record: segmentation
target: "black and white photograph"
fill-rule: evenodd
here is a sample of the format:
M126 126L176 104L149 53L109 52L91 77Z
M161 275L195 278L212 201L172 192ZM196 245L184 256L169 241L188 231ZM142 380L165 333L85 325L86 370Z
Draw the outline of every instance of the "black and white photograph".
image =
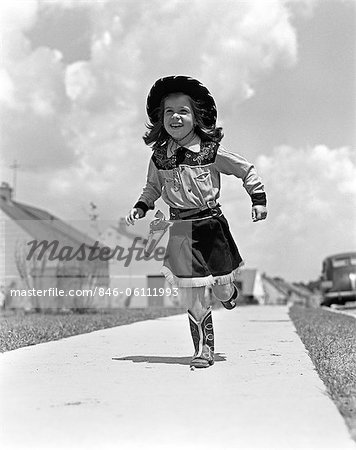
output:
M356 450L356 0L3 0L0 5L0 447L5 450L164 450Z

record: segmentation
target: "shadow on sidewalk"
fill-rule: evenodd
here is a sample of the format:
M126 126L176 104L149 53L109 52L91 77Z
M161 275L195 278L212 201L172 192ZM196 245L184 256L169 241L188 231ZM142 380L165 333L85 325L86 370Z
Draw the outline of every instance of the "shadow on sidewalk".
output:
M131 356L127 356L118 358L119 357L113 357L112 360L121 361L131 361L135 363L141 363L164 364L174 364L185 365L189 366L192 357L184 357L162 356L152 356L135 355ZM219 353L215 353L215 362L219 362L226 361L226 355Z

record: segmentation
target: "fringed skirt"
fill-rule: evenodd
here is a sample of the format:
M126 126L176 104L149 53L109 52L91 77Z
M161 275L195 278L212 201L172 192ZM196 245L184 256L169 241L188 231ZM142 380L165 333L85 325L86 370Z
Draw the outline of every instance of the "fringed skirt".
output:
M210 286L216 284L227 284L232 282L236 277L243 262L233 238L230 232L228 223L225 217L221 215L197 220L182 220L172 224L169 230L169 238L162 272L168 281L175 286L182 287Z

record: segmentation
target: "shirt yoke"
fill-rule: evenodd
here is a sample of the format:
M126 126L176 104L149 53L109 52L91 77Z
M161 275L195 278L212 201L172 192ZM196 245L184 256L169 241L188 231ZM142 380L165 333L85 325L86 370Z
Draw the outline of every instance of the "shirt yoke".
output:
M200 152L194 152L183 147L179 148L176 154L169 157L167 157L167 145L157 145L153 147L153 151L152 160L158 170L170 170L180 166L178 165L199 166L214 163L218 149L220 145L219 143L212 141L201 141Z

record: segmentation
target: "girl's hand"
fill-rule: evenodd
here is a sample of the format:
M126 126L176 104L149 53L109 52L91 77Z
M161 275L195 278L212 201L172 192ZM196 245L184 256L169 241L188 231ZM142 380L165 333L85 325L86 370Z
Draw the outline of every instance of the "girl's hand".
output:
M267 208L264 206L260 205L256 205L252 207L252 218L253 222L257 222L257 221L266 219L267 215Z
M127 225L134 225L136 220L137 220L143 217L144 215L144 211L140 208L133 208L125 218Z

